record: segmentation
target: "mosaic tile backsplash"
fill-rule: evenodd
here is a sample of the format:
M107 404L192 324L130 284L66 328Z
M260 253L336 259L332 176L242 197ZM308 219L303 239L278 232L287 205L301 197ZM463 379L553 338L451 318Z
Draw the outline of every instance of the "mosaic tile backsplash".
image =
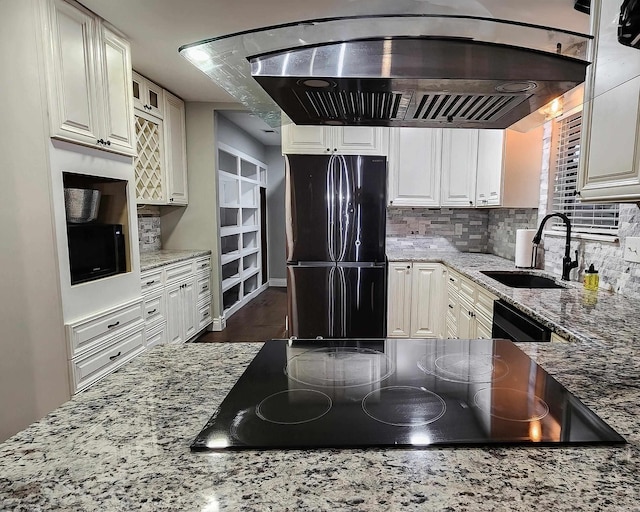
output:
M159 250L162 248L161 237L161 227L159 207L149 206L145 206L137 210L138 220L139 248L141 253Z
M461 252L469 252L484 253L488 252L488 214L486 210L472 209L457 209L393 208L387 208L387 239L392 242L414 245L418 244L427 248L437 250L457 250Z

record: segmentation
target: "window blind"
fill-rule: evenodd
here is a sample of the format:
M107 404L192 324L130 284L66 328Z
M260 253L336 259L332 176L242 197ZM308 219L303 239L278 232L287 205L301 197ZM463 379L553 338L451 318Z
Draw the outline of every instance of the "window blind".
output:
M619 205L615 203L582 203L577 195L577 185L580 150L580 141L582 113L579 112L555 123L558 131L558 139L553 199L553 211L563 213L570 219L573 231L612 234L617 233L619 218ZM553 224L553 229L564 229L564 223L559 220Z

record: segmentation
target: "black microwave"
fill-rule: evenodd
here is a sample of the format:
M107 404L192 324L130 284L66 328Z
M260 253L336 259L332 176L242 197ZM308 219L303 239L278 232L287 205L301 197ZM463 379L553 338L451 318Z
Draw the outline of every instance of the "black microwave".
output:
M71 280L72 285L126 272L125 242L122 225L116 224L69 224L67 229Z

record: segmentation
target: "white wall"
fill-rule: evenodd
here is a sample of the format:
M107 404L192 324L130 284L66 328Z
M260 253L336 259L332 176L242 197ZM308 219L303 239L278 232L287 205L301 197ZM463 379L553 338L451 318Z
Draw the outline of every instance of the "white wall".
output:
M55 237L51 196L51 177L47 153L48 133L43 78L38 66L41 57L38 46L40 24L35 17L38 2L34 0L0 1L0 46L4 49L0 54L0 75L2 134L0 138L0 171L2 175L2 200L0 204L0 217L2 221L2 248L0 255L0 322L2 329L0 339L0 441L19 431L57 407L70 397L66 349L55 245Z
M285 161L282 155L280 146L267 146L266 151L266 163L268 168L267 204L268 212L268 228L269 276L270 280L286 281L285 226Z

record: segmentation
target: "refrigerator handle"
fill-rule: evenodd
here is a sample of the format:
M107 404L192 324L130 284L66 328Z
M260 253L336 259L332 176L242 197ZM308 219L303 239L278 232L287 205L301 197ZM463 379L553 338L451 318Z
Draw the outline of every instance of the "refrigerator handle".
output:
M347 337L347 310L346 283L346 279L344 274L344 270L342 267L338 267L339 275L338 293L340 322L340 337Z
M328 278L329 284L328 288L329 292L328 303L328 329L330 337L335 337L335 291L334 285L335 277L335 267L331 267L328 274Z
M328 220L329 225L327 231L327 246L330 258L332 261L336 261L335 246L335 194L336 187L335 182L335 155L332 154L329 159L326 176L326 188L325 192L327 200Z
M351 198L351 185L349 181L350 176L348 167L344 156L341 155L336 157L340 168L339 191L339 229L338 233L339 239L339 253L337 261L343 261L345 257L347 249L346 245L349 238L347 235L348 230L351 229L349 220L350 216L348 211Z

